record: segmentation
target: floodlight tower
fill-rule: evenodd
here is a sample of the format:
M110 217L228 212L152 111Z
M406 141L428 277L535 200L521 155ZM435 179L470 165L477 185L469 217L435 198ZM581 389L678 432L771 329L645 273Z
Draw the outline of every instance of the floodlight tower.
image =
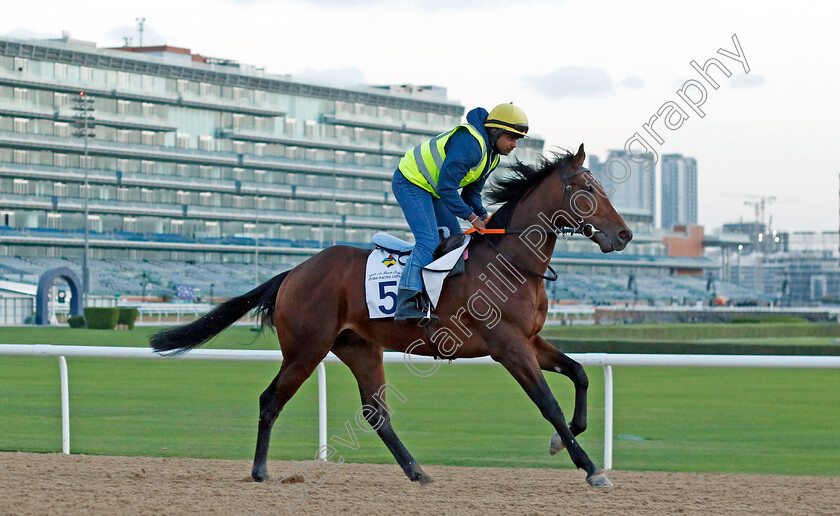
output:
M88 264L89 254L89 223L88 219L89 213L88 150L88 137L94 137L94 99L81 90L73 100L73 110L76 111L73 124L75 128L74 136L84 138L84 162L83 166L84 174L84 192L83 196L84 218L84 249L82 262L83 284L83 290L82 294L83 306L87 306L89 287L89 268Z
M138 46L141 47L143 46L143 35L145 18L143 17L137 17L136 20L138 24L138 29L139 41Z

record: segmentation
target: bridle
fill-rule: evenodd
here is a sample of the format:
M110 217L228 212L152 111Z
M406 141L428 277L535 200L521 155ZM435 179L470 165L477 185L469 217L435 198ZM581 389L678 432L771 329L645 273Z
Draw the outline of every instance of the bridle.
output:
M599 230L589 223L585 223L581 216L576 222L577 227L564 226L560 227L555 227L550 230L539 228L523 229L488 229L480 230L474 227L463 232L467 234L476 233L480 235L511 235L535 232L563 237L567 235L579 234L591 239ZM542 274L520 264L508 257L503 252L489 237L487 242L490 247L513 266L525 273L549 281L556 281L559 277L557 273L548 262L547 267L551 275ZM560 204L562 210L568 194L573 190L570 180L578 175L589 171L585 168L582 168L571 174L563 176L565 184ZM528 191L522 196L524 200L532 191Z

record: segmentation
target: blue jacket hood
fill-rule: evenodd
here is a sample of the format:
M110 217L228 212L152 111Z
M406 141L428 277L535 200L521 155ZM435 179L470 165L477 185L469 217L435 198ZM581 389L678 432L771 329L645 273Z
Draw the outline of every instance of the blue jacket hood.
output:
M489 114L487 110L481 107L477 107L468 112L466 118L467 122L477 129L480 134L484 137L486 143L489 143L484 123Z

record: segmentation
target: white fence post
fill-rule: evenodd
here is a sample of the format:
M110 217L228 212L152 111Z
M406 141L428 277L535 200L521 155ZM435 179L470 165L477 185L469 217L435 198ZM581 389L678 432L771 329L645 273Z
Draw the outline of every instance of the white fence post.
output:
M320 459L327 460L327 409L326 386L326 376L324 363L320 362L317 367L319 402L319 448L318 455Z
M613 378L611 365L604 366L605 412L604 429L604 469L608 470L612 469L613 427Z
M65 454L70 454L70 431L69 408L69 391L68 370L66 360L64 356L58 356L60 368L61 411L62 415L62 452Z

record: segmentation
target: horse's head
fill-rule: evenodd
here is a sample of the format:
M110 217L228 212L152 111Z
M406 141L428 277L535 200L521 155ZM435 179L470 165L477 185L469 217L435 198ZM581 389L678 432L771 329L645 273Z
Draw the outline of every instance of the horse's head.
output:
M582 231L584 235L597 244L604 253L623 250L632 238L632 232L612 205L605 191L589 170L582 166L585 159L584 145L581 144L576 154L563 162L563 166L560 173L565 186L560 196L560 203L565 218L569 224Z

